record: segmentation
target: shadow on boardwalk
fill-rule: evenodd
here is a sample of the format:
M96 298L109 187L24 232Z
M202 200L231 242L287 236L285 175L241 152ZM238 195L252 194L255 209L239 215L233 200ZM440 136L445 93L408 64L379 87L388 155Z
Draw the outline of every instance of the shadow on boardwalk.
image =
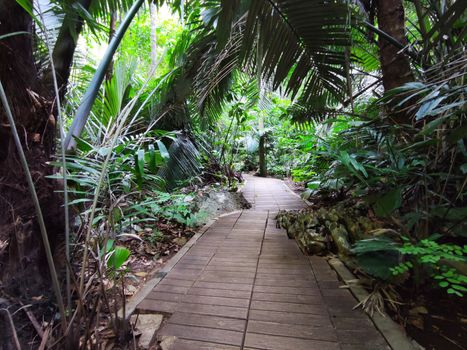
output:
M357 303L348 290L339 288L340 282L324 258L304 256L294 241L288 239L284 230L276 228L275 215L279 209L299 209L305 204L287 189L282 181L246 176L247 183L243 190L246 199L252 203L252 209L219 218L190 249L138 307L141 312L162 312L172 314L167 322L157 335L178 337L170 349L282 349L286 350L315 349L388 349L385 340L362 311L352 309Z

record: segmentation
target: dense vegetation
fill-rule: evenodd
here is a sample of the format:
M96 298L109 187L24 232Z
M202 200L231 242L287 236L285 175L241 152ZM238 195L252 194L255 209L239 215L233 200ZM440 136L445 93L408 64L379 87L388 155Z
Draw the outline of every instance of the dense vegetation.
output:
M302 186L302 196L313 204L308 212L287 214L287 226L300 221L299 230L335 241L325 250L335 252L354 270L371 281L378 309L386 303L394 317L405 324L404 307L421 295L429 301L437 299L440 305L464 304L467 287L466 267L467 195L466 104L465 1L410 0L348 1L216 0L166 1L90 0L0 0L0 8L0 196L0 291L13 306L32 303L50 319L59 314L47 327L49 347L86 347L99 338L99 324L106 323L120 341L132 339L127 325L120 322L116 314L128 291L126 275L140 250L155 252L158 258L176 251L205 218L196 199L207 191L235 191L242 180L241 172L290 178ZM331 220L346 229L342 243L328 224ZM451 320L465 320L464 313L455 311ZM12 341L9 330L0 330L0 335ZM450 343L462 349L462 336ZM23 330L25 344L34 337Z

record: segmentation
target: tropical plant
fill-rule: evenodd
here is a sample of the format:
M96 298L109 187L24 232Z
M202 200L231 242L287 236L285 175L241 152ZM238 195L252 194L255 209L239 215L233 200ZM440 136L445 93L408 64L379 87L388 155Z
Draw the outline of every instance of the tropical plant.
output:
M400 253L407 257L406 261L398 265L391 268L393 275L403 274L413 269L414 271L417 288L424 282L422 273L427 274L440 288L445 288L447 293L462 297L467 290L467 278L464 272L457 270L466 263L467 247L462 247L455 244L440 244L435 241L441 237L441 235L434 235L426 239L423 239L416 244L411 243L408 238L405 238L405 243L398 249Z

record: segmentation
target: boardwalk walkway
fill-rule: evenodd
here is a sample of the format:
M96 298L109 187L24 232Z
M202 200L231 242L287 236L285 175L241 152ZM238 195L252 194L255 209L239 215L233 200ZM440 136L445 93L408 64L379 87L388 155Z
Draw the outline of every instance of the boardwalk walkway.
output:
M276 228L274 217L278 209L293 209L303 207L303 202L286 188L283 182L278 180L247 177L244 195L252 204L252 209L219 218L175 266L138 307L140 311L155 311L171 314L168 321L159 332L157 336L176 336L177 340L170 349L226 349L316 350L339 349L388 349L383 338L363 312L352 309L357 302L346 289L339 288L340 284L334 272L323 258L304 256L294 241L287 238L284 230Z

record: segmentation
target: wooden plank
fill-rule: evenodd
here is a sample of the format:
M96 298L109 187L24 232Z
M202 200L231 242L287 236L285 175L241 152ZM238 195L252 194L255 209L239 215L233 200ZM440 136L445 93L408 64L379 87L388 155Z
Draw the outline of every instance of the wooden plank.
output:
M242 319L246 319L248 311L247 308L233 307L228 306L210 305L199 304L189 303L179 303L178 310L188 313L192 313L208 315L236 318Z
M204 271L202 275L201 276L202 278L207 277L215 278L222 277L245 278L249 278L252 279L256 276L254 269L253 271L229 271L207 270L209 271Z
M184 339L194 340L205 341L223 344L240 346L242 342L243 336L243 332L234 331L218 329L202 327L188 326L184 325L168 324L161 329L158 333L159 336L163 335L170 336L175 336Z
M282 302L303 304L316 305L316 304L320 305L324 303L323 298L319 295L302 295L288 294L268 293L254 292L252 298L253 300L270 301Z
M320 291L318 289L301 287L291 287L277 286L279 287L269 286L255 285L254 287L254 291L256 292L277 293L281 294L304 295L320 295Z
M183 301L187 303L192 303L212 305L230 306L235 307L240 307L247 308L249 305L249 299L242 299L214 296L190 295L184 295Z
M153 290L153 291L158 292L168 292L173 293L184 294L189 291L189 287L183 287L170 285L166 285L158 284Z
M243 332L246 327L246 320L240 319L221 317L209 315L192 314L183 312L176 312L170 317L169 322L170 324L189 325L203 327L213 328L236 331Z
M198 280L199 281L214 282L221 283L242 284L246 284L250 285L253 284L254 278L255 277L244 278L225 276L218 275L216 276L211 275L207 274L203 274Z
M298 272L290 271L285 269L283 270L274 271L272 270L258 270L257 275L258 278L269 279L286 278L290 280L300 279L305 280L309 280L316 281L311 271L312 270L299 270Z
M217 296L234 298L249 299L251 295L251 291L240 291L221 289L199 288L192 287L188 292L188 294L193 295Z
M245 340L245 348L251 348L273 350L292 350L290 349L299 350L339 350L340 348L338 342L329 342L317 340L302 339L296 338L277 336L252 333L247 333Z
M160 292L152 291L147 297L147 299L157 300L164 301L180 302L185 294L170 293L166 292Z
M152 311L168 313L174 313L179 303L178 302L174 302L155 300L149 299L145 299L138 305L138 309L142 311Z
M255 281L255 285L262 286L273 286L296 287L305 287L314 288L318 289L316 281L310 280L304 280L287 277L281 278L263 278L257 277Z
M188 280L172 278L170 276L165 278L160 282L160 285L169 285L173 286L190 287L193 285L194 281L195 280Z
M308 313L308 314L321 315L327 316L328 314L327 308L323 305L312 305L292 303L281 302L259 301L252 301L251 305L251 309L260 310L280 311L285 312Z
M198 272L184 271L183 272L177 271L173 271L170 273L168 278L173 279L178 279L190 281L194 281L195 280L201 275L202 271L195 270Z
M272 311L258 310L250 310L249 317L250 320L267 321L273 320L278 323L291 324L298 324L319 327L326 327L333 326L328 316L299 313L283 312Z
M310 327L309 325L283 324L273 322L269 322L250 320L248 324L248 332L251 333L266 334L292 337L308 339L331 341L337 341L338 337L334 328L332 327Z
M176 339L174 343L170 348L170 350L240 350L240 346L234 346L222 344L219 344L208 342L199 341L183 339Z
M233 290L244 291L250 291L254 287L250 284L240 284L224 283L208 282L202 281L199 281L195 282L194 287L200 288L221 289Z
M259 266L258 269L258 273L262 273L274 275L299 275L308 274L312 275L313 273L311 269L312 268L307 267L307 266L295 268L289 268L285 267L281 268L273 268L261 266Z
M243 272L251 273L251 272L255 273L256 269L254 266L250 267L227 266L223 265L213 265L209 264L211 265L206 266L205 272L212 271L229 271L242 273Z

